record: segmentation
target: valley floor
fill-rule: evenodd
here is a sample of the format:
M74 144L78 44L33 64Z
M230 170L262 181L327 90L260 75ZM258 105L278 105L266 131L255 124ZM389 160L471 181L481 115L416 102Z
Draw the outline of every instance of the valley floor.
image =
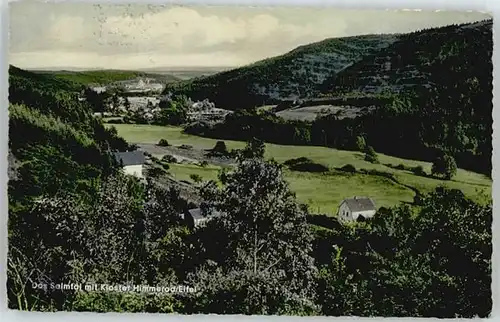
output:
M380 164L373 164L365 161L363 153L339 150L323 147L266 144L266 158L272 158L281 163L290 159L305 157L329 167L330 171L324 174L289 171L285 171L285 176L299 201L309 205L311 212L335 215L339 203L345 198L356 196L367 196L374 199L378 207L387 207L412 202L416 189L424 193L429 192L441 185L461 190L469 198L483 203L491 201L491 191L492 181L483 175L461 169L457 170L457 174L450 182L428 177L418 176L407 170L400 170L393 167L402 164L409 168L421 165L428 174L431 169L431 163L409 160L379 154ZM145 125L121 124L113 124L119 134L129 142L137 144L144 150L157 157L167 154L174 155L179 159L185 159L183 163L171 164L169 172L178 180L191 181L190 174L198 174L205 180L216 179L220 167L231 165L226 162L218 160L206 160L211 164L203 168L193 161L202 161L205 150L213 148L217 140L182 133L182 128ZM358 170L365 169L394 174L395 181L379 175L360 173L352 174L334 170L350 163ZM224 140L228 149L243 148L246 142ZM155 145L161 139L166 139L173 147L159 147ZM174 148L183 144L194 146L192 150L185 150Z

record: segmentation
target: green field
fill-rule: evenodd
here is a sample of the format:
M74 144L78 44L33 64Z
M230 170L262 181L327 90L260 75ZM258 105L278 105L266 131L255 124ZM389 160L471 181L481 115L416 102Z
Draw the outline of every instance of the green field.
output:
M374 164L364 161L363 153L321 147L303 146L288 146L272 144L266 144L266 157L282 162L292 158L305 157L328 166L333 169L350 163L358 169L372 169L392 173L400 184L379 176L362 174L346 174L334 171L328 174L319 174L305 173L286 171L285 176L299 200L310 205L312 212L334 213L339 203L342 199L356 195L372 197L378 206L391 206L404 202L411 202L415 192L402 185L414 187L423 192L428 192L441 185L462 190L469 197L477 201L485 202L485 197L489 200L491 196L491 189L492 181L483 175L460 169L452 181L445 181L427 177L416 176L409 171L393 169L385 164L397 165L402 164L410 167L421 165L428 174L432 165L427 162L408 160L379 154L380 164ZM156 143L162 138L166 138L172 145L188 144L198 148L212 148L217 140L184 134L180 127L166 127L145 125L113 124L117 129L119 134L131 143ZM171 167L171 171L179 179L189 180L189 175L193 173L199 174L206 180L216 178L218 167L203 168L193 165L178 164ZM228 149L244 147L245 143L236 141L225 141Z

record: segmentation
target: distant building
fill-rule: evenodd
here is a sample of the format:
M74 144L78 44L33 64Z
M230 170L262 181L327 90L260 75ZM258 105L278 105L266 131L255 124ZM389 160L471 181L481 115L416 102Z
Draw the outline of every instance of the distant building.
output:
M119 152L113 153L116 159L122 166L125 173L131 175L135 176L139 178L143 178L143 167L145 163L145 156L143 151L137 151Z
M339 219L345 221L356 221L361 216L366 219L370 218L374 216L376 212L376 207L374 202L371 198L363 197L352 197L354 198L349 198L342 201L339 207L338 214Z
M104 86L98 86L96 87L92 87L92 90L96 92L97 93L101 93L106 92L106 87Z
M202 212L201 208L196 208L192 209L187 209L182 213L179 215L181 218L187 225L188 226L192 228L204 226L206 223L208 221L214 217L220 215L220 213L218 212L214 212L213 214L205 216Z

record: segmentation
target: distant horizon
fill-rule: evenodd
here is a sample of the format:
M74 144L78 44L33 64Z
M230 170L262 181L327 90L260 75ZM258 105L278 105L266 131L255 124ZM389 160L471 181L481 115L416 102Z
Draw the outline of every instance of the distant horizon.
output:
M85 67L80 68L78 67L41 67L25 68L21 66L10 64L16 67L30 71L57 71L61 72L66 71L72 72L95 71L121 71L152 72L187 71L218 70L231 69L241 67L239 66L177 66L153 67L137 69L108 68L90 67L85 68Z

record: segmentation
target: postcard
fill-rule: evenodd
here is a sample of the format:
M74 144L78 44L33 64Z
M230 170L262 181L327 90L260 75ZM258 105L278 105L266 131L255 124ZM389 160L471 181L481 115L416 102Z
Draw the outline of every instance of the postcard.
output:
M492 17L480 12L340 9L334 7L163 5L18 1L10 4L8 200L8 305L11 310L51 312L66 311L182 314L473 318L489 316L492 306L491 275L492 235Z

